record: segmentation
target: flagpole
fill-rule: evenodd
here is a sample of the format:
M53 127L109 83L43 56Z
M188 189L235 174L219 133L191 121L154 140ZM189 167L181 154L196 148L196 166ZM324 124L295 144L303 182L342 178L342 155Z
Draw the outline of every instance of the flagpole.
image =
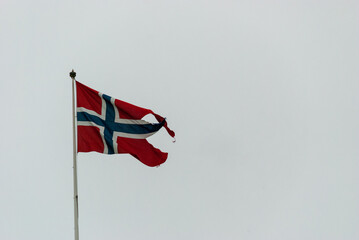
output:
M73 69L70 73L70 77L72 78L72 95L73 125L73 172L74 192L74 226L75 240L79 240L79 227L78 220L79 216L78 211L78 195L77 174L77 158L76 137L76 127L75 106L75 83L76 71L75 73Z

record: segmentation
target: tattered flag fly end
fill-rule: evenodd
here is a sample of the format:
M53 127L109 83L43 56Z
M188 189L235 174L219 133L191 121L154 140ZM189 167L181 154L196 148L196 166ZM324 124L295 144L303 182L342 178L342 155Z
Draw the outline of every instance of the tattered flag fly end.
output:
M78 152L91 152L93 151L106 154L118 154L125 153L130 154L146 165L151 167L158 166L166 161L168 154L161 151L149 143L146 138L154 134L164 126L170 136L174 138L175 134L167 125L166 119L149 109L142 108L120 100L113 98L88 87L81 83L76 81L77 109L77 136ZM141 119L148 114L153 114L159 123L150 123Z

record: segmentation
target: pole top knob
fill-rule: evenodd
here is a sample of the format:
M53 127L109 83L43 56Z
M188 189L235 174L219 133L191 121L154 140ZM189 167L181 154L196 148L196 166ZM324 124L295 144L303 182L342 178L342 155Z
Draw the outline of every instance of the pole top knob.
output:
M71 78L75 78L76 77L76 73L72 68L72 70L69 74Z

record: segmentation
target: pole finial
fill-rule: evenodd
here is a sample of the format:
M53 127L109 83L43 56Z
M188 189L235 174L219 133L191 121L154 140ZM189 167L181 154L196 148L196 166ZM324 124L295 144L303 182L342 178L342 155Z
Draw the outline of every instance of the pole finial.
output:
M75 78L76 77L76 73L72 68L72 70L69 75L70 75L71 78Z

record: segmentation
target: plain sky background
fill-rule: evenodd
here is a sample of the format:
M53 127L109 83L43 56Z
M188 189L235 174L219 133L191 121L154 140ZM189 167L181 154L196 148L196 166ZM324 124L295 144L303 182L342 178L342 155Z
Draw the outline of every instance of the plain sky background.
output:
M80 239L173 240L192 239L223 240L295 240L299 239L359 240L359 67L359 2L343 0L211 1L164 0L98 1L39 0L29 1L0 0L0 100L2 108L0 122L0 240L73 239L72 121L71 80L68 75L73 67L77 73L77 80L93 88L116 98L151 109L167 118L169 125L177 135L175 144L163 129L148 141L169 154L168 162L157 168L150 168L128 155L79 154L78 161L80 224Z

